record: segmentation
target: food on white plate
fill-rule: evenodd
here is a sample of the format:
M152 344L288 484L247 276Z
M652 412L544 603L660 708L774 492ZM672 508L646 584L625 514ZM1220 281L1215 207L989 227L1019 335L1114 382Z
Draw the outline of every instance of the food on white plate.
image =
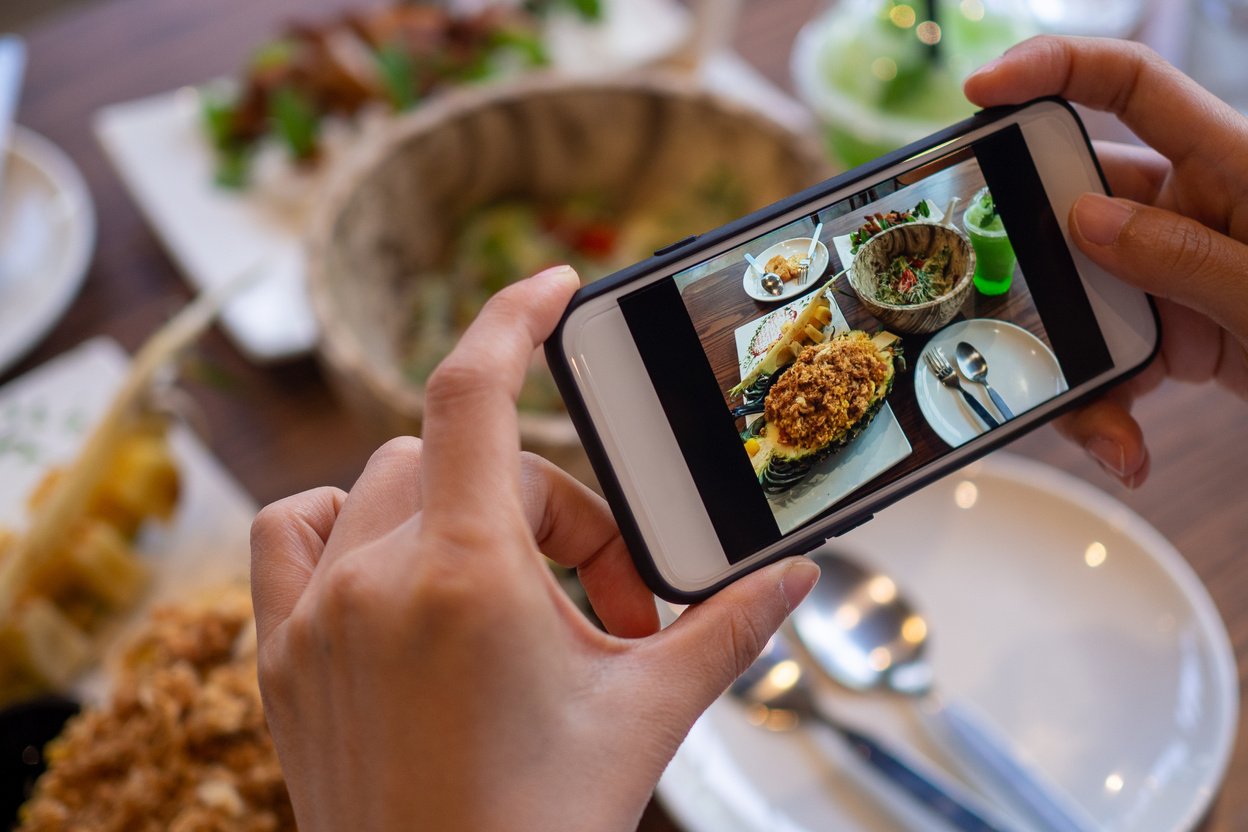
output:
M850 246L851 254L857 254L862 245L870 239L888 228L898 225L917 221L921 218L929 218L930 210L926 200L919 202L913 209L905 211L890 211L886 213L877 212L866 217L864 223L857 229L850 234Z
M892 389L898 352L898 337L885 331L872 336L858 330L838 333L823 343L805 347L796 360L771 377L765 397L763 416L752 423L743 434L743 441L761 487L769 494L779 494L794 487L811 472L813 466L847 445L869 425Z
M894 305L911 305L923 303L940 298L951 290L954 284L953 276L947 273L952 253L950 246L945 246L931 256L896 256L885 270L876 274L875 300Z
M51 832L55 830L213 830L217 832L282 832L296 828L283 774L266 724L257 681L255 630L248 589L232 586L191 602L157 609L122 655L113 675L110 701L102 707L89 707L71 720L45 751L48 768L20 813L18 832Z
M785 283L800 277L801 257L796 255L786 257L782 255L773 255L765 265L765 272L776 274Z
M30 498L31 518L28 528L0 532L0 705L50 690L64 689L98 655L101 637L112 620L134 606L146 585L147 571L132 547L140 526L149 519L170 519L180 490L177 467L167 443L168 416L154 405L154 381L161 370L205 329L225 298L242 283L225 287L220 293L200 297L147 341L136 357L117 395L70 465L50 471Z
M471 14L459 14L436 2L412 3L348 13L326 23L297 22L254 53L235 91L204 89L202 122L218 159L217 181L225 186L245 187L256 150L269 138L281 142L298 165L313 166L322 154L322 128L328 118L353 119L369 108L392 112L405 111L445 87L503 76L548 62L539 34L539 15L556 5L569 6L591 19L599 16L598 0L528 0L521 8L513 4L493 3Z

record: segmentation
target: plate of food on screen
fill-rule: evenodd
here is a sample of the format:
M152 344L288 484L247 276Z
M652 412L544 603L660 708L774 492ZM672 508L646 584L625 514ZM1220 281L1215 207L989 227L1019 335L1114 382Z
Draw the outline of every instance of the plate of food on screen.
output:
M790 299L809 290L825 275L830 262L830 255L827 247L823 242L808 236L790 239L778 242L752 257L754 263L747 263L743 277L743 287L747 295L756 300L769 303ZM776 275L775 290L768 291L766 280L767 275ZM807 268L803 272L803 263L809 253Z
M736 337L742 375L741 382L726 392L734 418L742 420L742 443L782 532L788 532L822 512L911 453L911 447L886 400L902 362L898 336L885 331L873 333L850 329L827 284L809 298L797 301L737 330ZM760 343L770 333L775 333L764 350Z

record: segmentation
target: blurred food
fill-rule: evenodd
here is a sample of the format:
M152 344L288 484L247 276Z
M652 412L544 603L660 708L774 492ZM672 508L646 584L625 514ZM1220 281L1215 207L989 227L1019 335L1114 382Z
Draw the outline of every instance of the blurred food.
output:
M211 830L218 832L277 832L295 829L293 813L279 763L266 724L257 682L255 632L247 587L232 587L196 602L161 608L125 651L116 669L111 700L104 708L89 708L69 722L63 734L47 748L48 771L37 781L34 796L21 810L19 832L39 832L70 829L127 832Z
M353 118L370 105L396 113L410 108L444 86L504 76L528 67L544 65L548 60L539 35L537 16L553 5L569 6L592 18L599 14L597 0L528 0L522 8L500 3L466 15L455 14L442 3L415 3L349 13L325 23L294 22L280 37L263 45L254 53L236 92L204 91L203 125L218 157L218 182L231 186L245 186L256 147L267 138L279 139L297 164L315 164L321 153L321 126L326 117Z
M96 656L100 634L117 614L132 608L144 590L148 573L131 545L142 524L149 519L169 520L178 501L179 473L166 439L168 419L151 403L155 376L180 350L197 337L215 313L224 295L201 297L157 333L141 349L113 402L70 465L49 471L30 497L31 522L24 531L0 529L0 704L66 687Z
M450 350L490 296L515 281L557 264L572 265L586 284L649 256L655 249L695 231L720 225L744 213L749 202L738 178L728 171L719 171L683 195L661 194L651 203L630 210L599 192L548 203L510 200L484 207L470 214L452 240L450 254L443 267L411 278L413 289L411 327L404 343L405 376L420 385ZM562 410L561 398L544 364L532 368L518 400L522 410Z

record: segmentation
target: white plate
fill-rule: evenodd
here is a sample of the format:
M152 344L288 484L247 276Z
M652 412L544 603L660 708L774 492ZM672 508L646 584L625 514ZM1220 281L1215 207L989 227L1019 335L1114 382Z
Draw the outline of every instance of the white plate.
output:
M791 489L781 494L766 497L782 533L787 533L821 513L865 483L887 470L912 453L912 448L893 413L890 405L886 402L865 430L844 448L813 467L810 474ZM813 294L785 305L734 331L738 357L742 365L741 376L747 375L753 363L746 360L754 333L768 318L785 315L787 309L799 310L813 299ZM832 289L828 287L824 292L830 303L832 318L827 331L842 331L849 327L837 304ZM747 422L760 417L752 415Z
M891 574L929 621L932 659L939 689L979 708L1111 832L1177 832L1190 829L1204 815L1224 775L1236 733L1238 693L1236 670L1228 636L1204 587L1178 552L1141 517L1083 481L1039 463L998 453L909 497L837 541L836 549ZM689 832L866 832L933 828L899 801L874 797L875 778L833 739L822 734L774 734L747 724L738 704L721 698L696 724L660 782L659 794L672 814ZM908 702L892 698L836 691L825 694L829 709L882 737L940 760Z
M924 350L941 349L950 364L956 366L956 344L963 340L975 346L989 363L988 381L1017 416L1067 389L1067 384L1056 358L1049 348L1033 334L1011 323L994 319L971 319L952 324L934 335ZM928 368L924 355L917 360L915 391L920 409L930 426L950 446L957 447L987 430L957 391L942 385ZM959 375L963 387L996 418L1003 419L982 385L967 381L964 376Z
M747 263L743 277L743 287L747 295L753 299L764 302L777 302L791 298L809 289L823 279L829 263L829 253L825 244L820 241L816 245L811 264L810 275L807 281L790 280L782 285L782 292L778 295L770 295L761 287L761 275ZM811 237L791 239L779 242L771 246L758 255L753 255L760 267L764 268L769 260L776 255L787 257L793 256L804 257L810 246Z
M843 268L847 268L851 265L855 255L851 253L850 234L833 237L833 244ZM944 218L944 214L942 209L930 200L925 200L930 213L929 217L922 219L927 222L940 223ZM856 213L862 223L869 213L876 212L870 205Z
M50 465L65 464L73 458L91 425L102 414L127 371L129 358L115 341L97 337L0 388L0 525L21 530L28 522L25 500ZM176 514L168 526L148 523L138 545L139 555L150 565L153 580L142 606L126 619L129 627L140 623L152 604L192 596L200 590L247 578L250 558L249 531L256 509L252 500L187 427L176 423L169 440L180 472L181 488ZM82 679L75 692L97 702L106 690L103 674L95 672Z
M91 198L82 177L70 159L53 144L30 130L15 126L5 161L6 171L0 191L0 374L15 363L53 327L77 294L86 275L94 247L96 224Z

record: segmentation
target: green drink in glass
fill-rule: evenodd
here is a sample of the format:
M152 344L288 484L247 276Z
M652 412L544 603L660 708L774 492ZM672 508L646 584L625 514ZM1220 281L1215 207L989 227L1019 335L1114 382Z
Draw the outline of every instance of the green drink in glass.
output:
M978 291L985 295L994 296L1003 294L1009 290L1015 268L1016 258L1000 215L996 212L991 193L986 186L974 196L963 216L963 224L975 251L976 265L973 281Z

